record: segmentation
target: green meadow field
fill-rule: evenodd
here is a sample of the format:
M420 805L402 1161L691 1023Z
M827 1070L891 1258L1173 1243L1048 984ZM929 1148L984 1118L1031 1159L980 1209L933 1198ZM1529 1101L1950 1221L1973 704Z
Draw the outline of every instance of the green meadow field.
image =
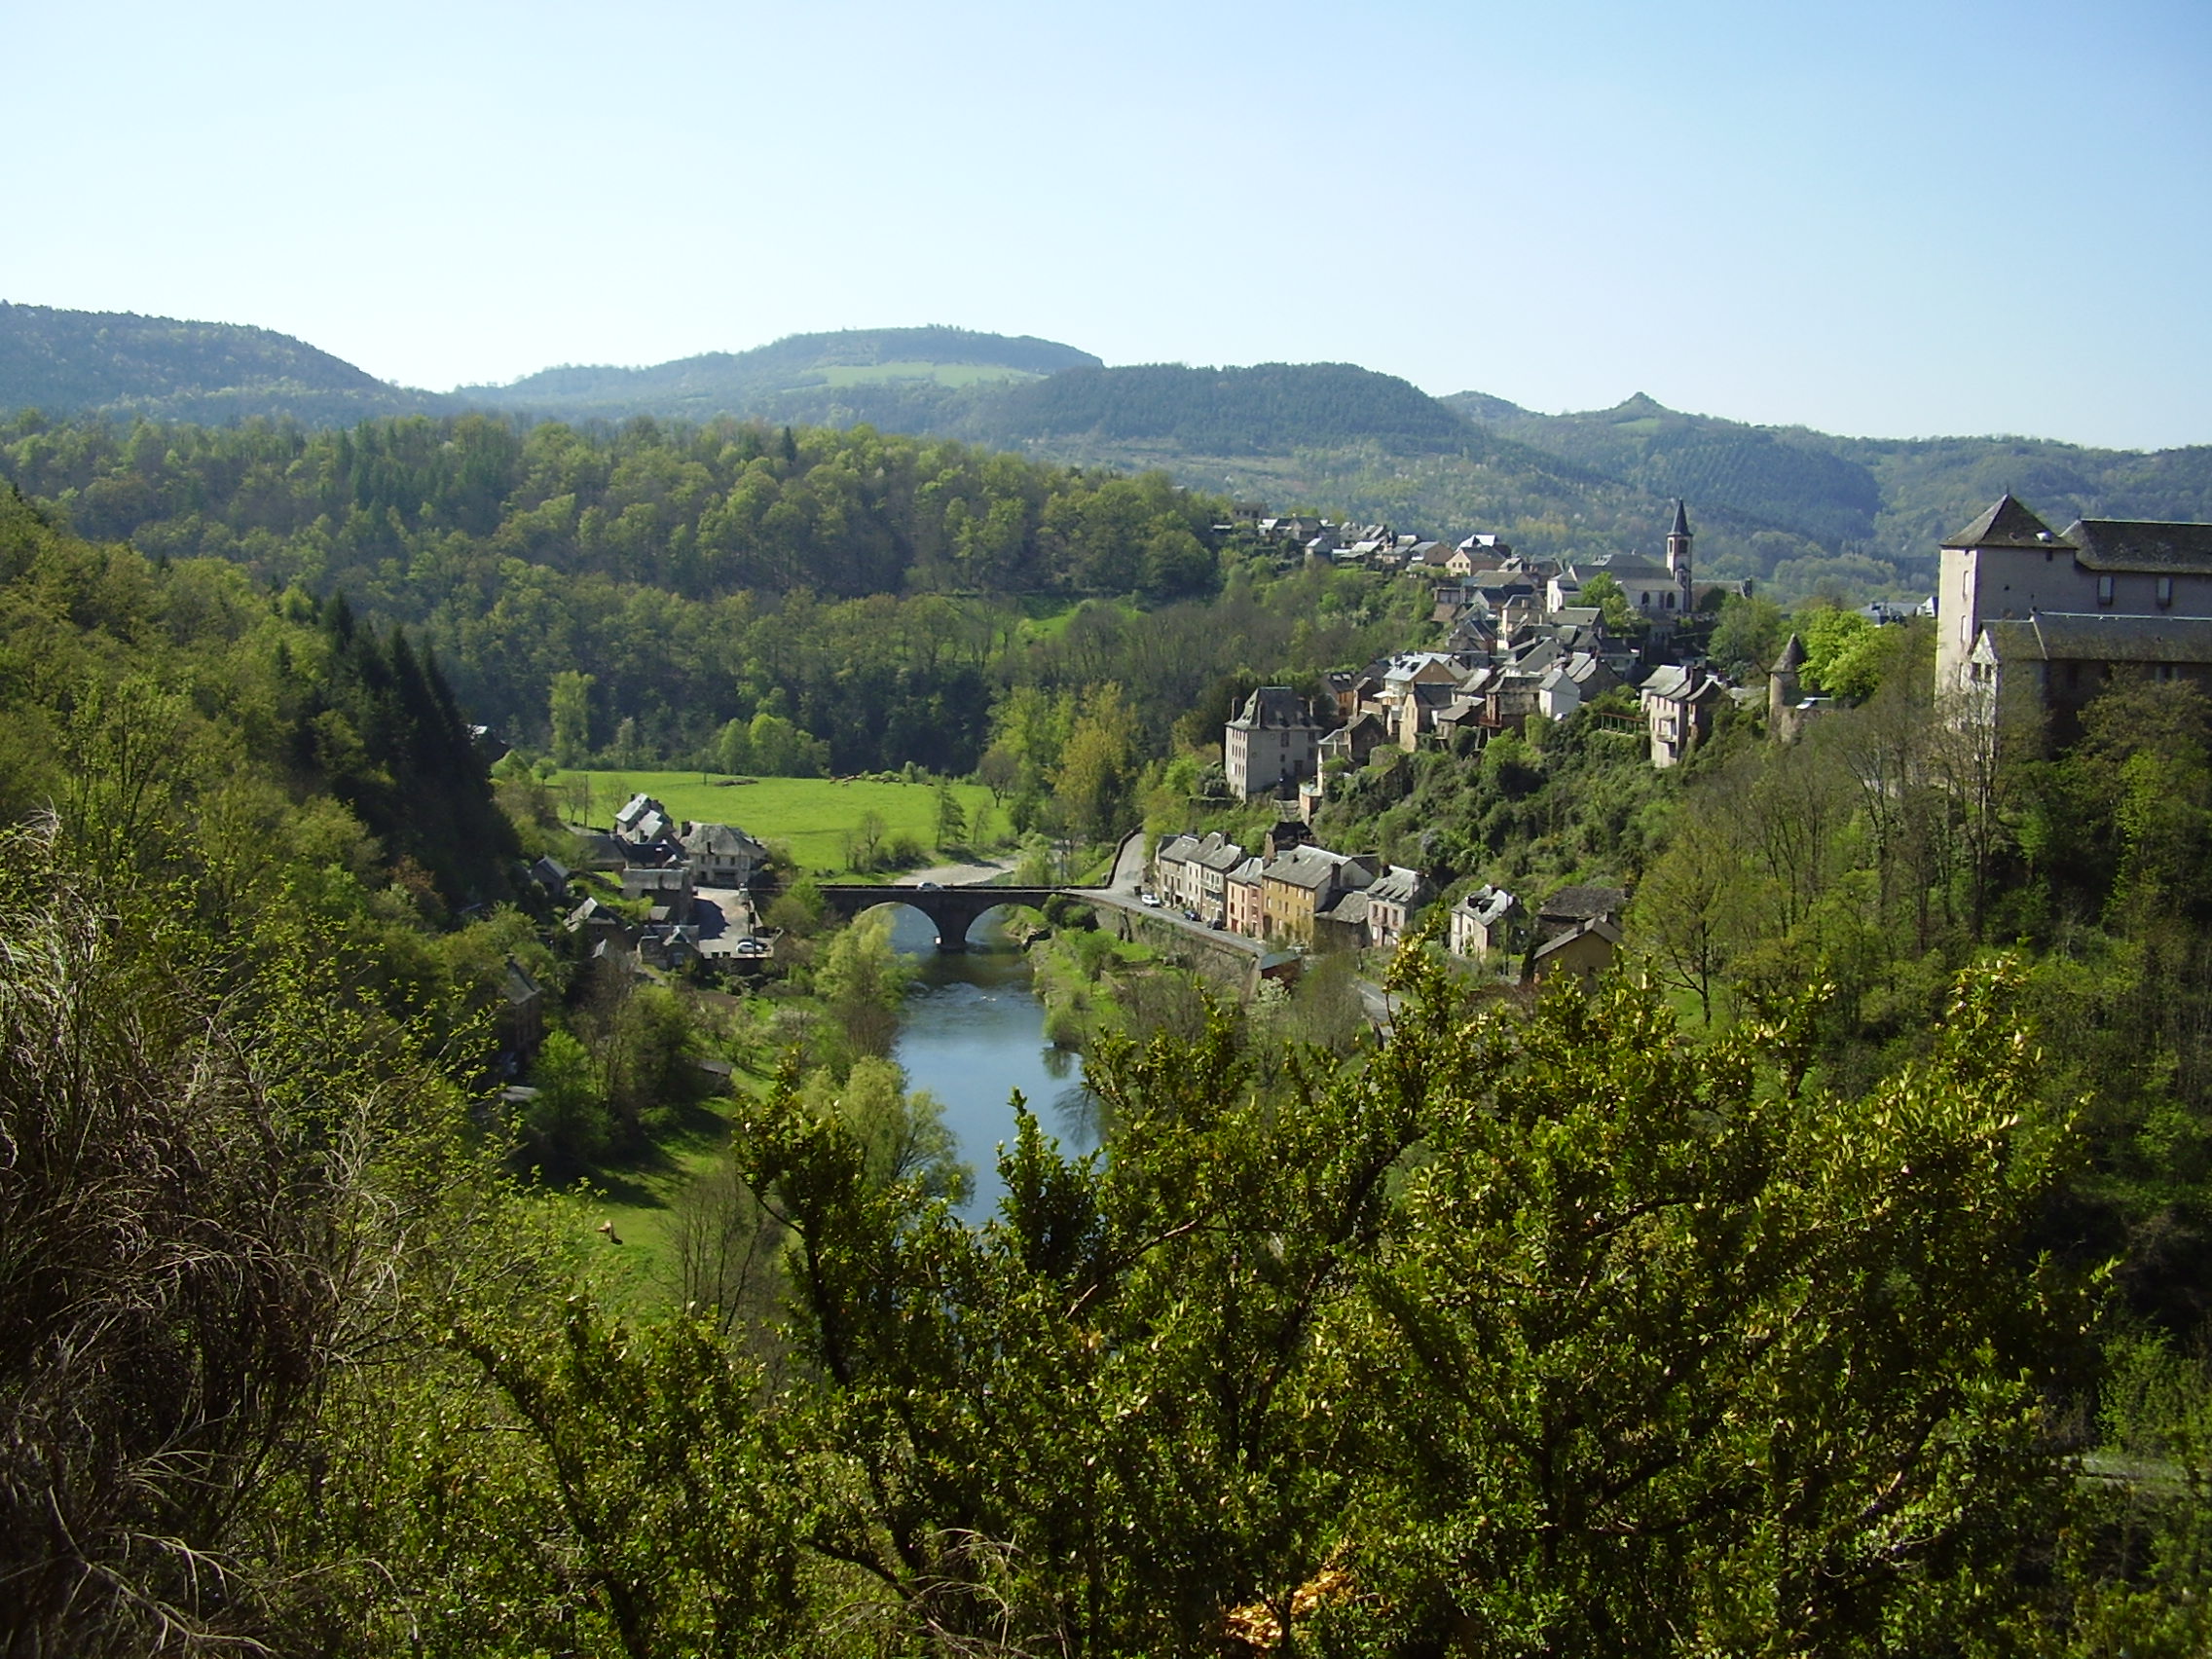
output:
M801 872L848 876L846 839L869 811L881 816L888 836L912 835L926 851L936 848L937 815L935 785L918 783L770 778L744 781L694 771L596 770L559 772L552 787L573 821L604 829L631 794L641 791L656 797L677 819L732 824L759 840L788 845ZM951 786L972 829L979 809L987 811L992 838L1005 829L1004 815L991 806L990 792L980 785L958 783ZM589 811L578 815L571 798L579 780L590 785Z

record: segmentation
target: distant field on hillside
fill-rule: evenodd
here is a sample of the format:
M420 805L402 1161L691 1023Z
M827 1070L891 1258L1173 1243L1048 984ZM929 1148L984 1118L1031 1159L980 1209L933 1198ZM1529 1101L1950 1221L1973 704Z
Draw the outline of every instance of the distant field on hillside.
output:
M866 365L830 365L818 371L826 385L836 387L895 380L926 380L952 387L962 387L985 382L1025 381L1043 378L1027 371L1001 365L906 361Z
M586 823L604 829L630 794L642 791L655 797L678 819L732 824L760 840L786 843L802 871L846 874L846 838L871 810L882 818L889 835L911 834L927 849L935 848L937 815L935 788L932 784L772 778L744 782L693 771L596 770L561 772L554 783L558 798L572 812L567 797L575 781L588 779L592 793ZM990 809L990 792L977 784L954 784L952 789L972 826L979 809ZM989 811L994 833L1005 826L1002 814Z

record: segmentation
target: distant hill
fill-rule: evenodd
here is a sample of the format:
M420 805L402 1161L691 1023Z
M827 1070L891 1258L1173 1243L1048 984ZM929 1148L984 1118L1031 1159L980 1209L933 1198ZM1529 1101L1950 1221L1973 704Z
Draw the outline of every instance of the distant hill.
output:
M1205 454L1268 453L1373 442L1422 454L1464 450L1471 437L1466 422L1406 381L1349 364L1272 364L1216 369L1167 365L1075 369L977 399L973 424L990 435L1023 440L1085 436L1107 441L1152 440Z
M294 338L251 327L0 304L0 418L18 409L224 424L254 415L344 425L374 416L483 409L524 420L747 419L948 436L1084 466L1165 470L1183 483L1277 507L1344 514L1442 536L1493 531L1538 556L1659 548L1674 497L1690 502L1701 569L1714 576L1752 578L1777 597L1919 595L1933 587L1936 542L2009 490L2056 523L2077 515L2212 520L2212 445L2143 455L2022 438L1853 439L1680 412L1641 393L1610 409L1548 416L1475 390L1434 399L1406 381L1348 364L1114 367L1068 344L938 326L794 335L744 352L713 352L648 367L568 366L446 395L396 387Z
M1799 427L1764 427L1671 410L1641 393L1608 410L1545 417L1472 391L1443 399L1463 417L1523 444L1660 495L1680 497L1742 521L1755 537L1780 535L1819 543L1839 581L1864 586L1888 569L1903 586L1931 586L1938 542L2009 490L2056 524L2080 516L2202 519L2212 516L2212 445L2145 454L2021 438L1850 439ZM1796 553L1762 560L1754 546L1744 573L1771 579ZM1801 571L1785 574L1786 589L1811 578Z
M442 408L449 401L434 394L392 387L346 361L291 337L257 327L0 303L0 412L35 407L51 415L106 412L218 424L252 416L286 416L313 424L345 424L366 418Z
M455 395L474 405L569 418L623 418L644 414L700 419L728 415L849 424L877 411L934 416L966 388L1100 366L1100 358L1068 346L1032 337L1008 337L946 327L919 327L794 335L744 352L712 352L643 368L566 366L542 371L507 386L464 386Z

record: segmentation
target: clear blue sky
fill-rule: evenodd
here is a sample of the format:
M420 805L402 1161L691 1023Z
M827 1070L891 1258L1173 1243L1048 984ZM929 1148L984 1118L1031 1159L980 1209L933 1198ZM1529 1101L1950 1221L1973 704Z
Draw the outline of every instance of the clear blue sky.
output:
M390 380L440 388L567 362L649 362L822 328L937 322L1064 340L1118 363L1352 360L1442 392L1477 387L1541 410L1603 407L1640 389L1676 408L1882 436L2011 431L2129 447L2212 442L2212 8L2202 2L1855 4L1295 4L688 3L49 5L0 0L13 158L0 258L0 299L261 324L300 336Z

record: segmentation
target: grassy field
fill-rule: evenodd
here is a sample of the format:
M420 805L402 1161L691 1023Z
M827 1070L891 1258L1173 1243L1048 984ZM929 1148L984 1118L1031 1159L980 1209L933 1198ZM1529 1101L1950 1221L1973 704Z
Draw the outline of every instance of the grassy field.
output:
M936 792L933 784L771 778L743 782L697 771L626 771L560 772L553 787L565 803L573 783L590 780L590 811L580 821L605 829L631 793L642 791L660 800L679 819L732 824L760 840L788 845L801 871L846 876L847 838L869 811L881 816L888 835L910 834L927 850L935 849L937 823ZM972 827L979 809L990 808L990 793L980 785L956 784L951 787ZM1004 829L1004 817L994 809L989 814L994 832Z
M1022 370L993 365L937 363L918 360L867 365L831 365L817 371L830 387L899 380L926 380L952 387L961 387L986 382L1031 381L1042 377Z

